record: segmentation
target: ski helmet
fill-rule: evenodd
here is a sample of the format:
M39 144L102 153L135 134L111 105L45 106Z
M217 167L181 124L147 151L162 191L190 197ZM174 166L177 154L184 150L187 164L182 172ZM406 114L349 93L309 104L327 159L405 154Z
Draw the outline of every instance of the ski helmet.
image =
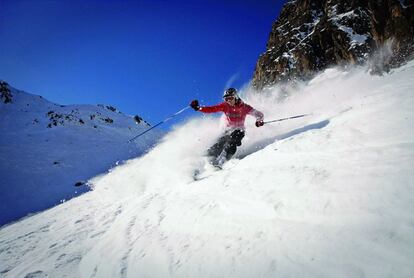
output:
M234 88L228 88L228 89L224 91L223 95L223 99L227 97L233 96L237 101L239 98L238 93L237 95L237 90Z

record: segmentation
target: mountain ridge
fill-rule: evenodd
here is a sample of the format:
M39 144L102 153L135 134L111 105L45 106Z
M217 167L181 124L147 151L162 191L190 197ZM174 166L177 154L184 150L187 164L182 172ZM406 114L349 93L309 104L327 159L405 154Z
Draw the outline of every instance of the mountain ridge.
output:
M0 131L2 135L0 139L0 173L3 193L0 199L2 212L1 224L50 207L70 198L89 190L84 184L88 179L111 168L121 161L144 154L164 134L158 130L144 136L135 142L127 143L130 138L148 128L149 124L138 115L132 116L125 115L112 106L108 105L62 105L51 102L38 95L33 95L9 86L6 81L2 81L0 104Z

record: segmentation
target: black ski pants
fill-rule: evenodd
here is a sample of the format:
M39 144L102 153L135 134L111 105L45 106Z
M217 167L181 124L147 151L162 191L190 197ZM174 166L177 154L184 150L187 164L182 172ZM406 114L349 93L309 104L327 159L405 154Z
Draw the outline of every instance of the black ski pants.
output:
M221 137L218 140L213 146L208 149L207 154L212 157L217 158L221 153L224 149L226 152L226 159L229 160L235 153L237 149L237 146L241 146L241 142L245 134L244 130L241 130L237 129L232 131L228 131Z

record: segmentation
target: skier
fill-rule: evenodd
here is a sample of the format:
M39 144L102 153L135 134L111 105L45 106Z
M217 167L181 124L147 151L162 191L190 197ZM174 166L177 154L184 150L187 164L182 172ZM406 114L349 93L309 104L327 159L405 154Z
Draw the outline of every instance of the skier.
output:
M237 146L241 146L241 142L245 134L244 122L247 114L249 114L256 117L256 128L264 125L263 119L264 117L263 113L253 108L249 105L243 102L238 95L236 88L228 88L223 95L224 102L213 106L200 106L198 100L193 100L190 105L195 111L199 111L205 113L209 113L222 112L226 114L227 126L224 133L213 146L208 149L207 153L211 158L210 163L214 166L221 168L223 164L233 156L237 150Z

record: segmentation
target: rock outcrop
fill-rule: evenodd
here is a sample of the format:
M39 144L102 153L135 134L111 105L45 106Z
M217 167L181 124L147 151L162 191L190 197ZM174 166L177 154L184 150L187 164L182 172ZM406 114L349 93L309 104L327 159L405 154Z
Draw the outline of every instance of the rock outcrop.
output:
M4 103L11 103L12 101L12 97L13 97L10 90L8 86L9 86L7 82L3 81L0 81L0 101L2 101Z
M273 25L267 45L267 51L259 57L254 74L252 85L259 90L276 83L298 79L306 79L310 77L316 72L332 65L349 64L361 64L365 62L388 41L392 41L391 54L386 63L390 65L398 64L410 58L414 52L414 7L413 0L364 0L360 1L318 0L298 0L287 2L283 8L279 17Z

